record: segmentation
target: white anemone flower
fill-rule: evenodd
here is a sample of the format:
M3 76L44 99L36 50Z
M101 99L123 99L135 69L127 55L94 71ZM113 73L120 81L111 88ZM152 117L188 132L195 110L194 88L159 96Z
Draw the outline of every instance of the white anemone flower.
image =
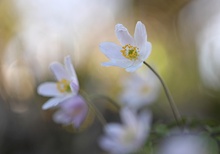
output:
M115 32L117 37L121 44L121 46L111 42L104 42L100 44L100 49L110 60L109 62L105 62L101 64L104 66L116 66L124 68L129 72L132 72L136 70L142 66L143 62L147 59L151 52L151 43L147 41L147 35L145 26L142 22L138 21L136 25L134 34L134 38L130 35L126 27L125 27L121 24L117 24L115 27Z
M146 111L142 111L139 115L135 112L132 110L128 108L122 108L120 114L122 122L122 124L114 123L107 124L105 127L105 136L101 137L100 141L99 139L99 144L102 149L107 151L112 154L125 154L134 152L138 150L142 147L145 142L149 133L151 121L151 115L150 113Z
M76 95L78 94L79 86L78 80L76 75L75 70L72 64L70 56L66 56L64 59L64 65L58 62L54 62L50 65L50 69L51 69L54 75L57 80L57 82L46 82L39 85L37 90L38 94L43 95L41 96L53 97L47 101L42 107L42 109L48 109L54 107L63 102L67 99L74 95Z
M159 81L153 72L148 69L148 70L145 69L144 71L138 72L129 76L124 80L122 81L123 83L122 92L120 96L119 95L120 102L124 105L128 106L135 109L138 109L146 105L148 105L154 102L157 98L159 94L160 89L160 85Z

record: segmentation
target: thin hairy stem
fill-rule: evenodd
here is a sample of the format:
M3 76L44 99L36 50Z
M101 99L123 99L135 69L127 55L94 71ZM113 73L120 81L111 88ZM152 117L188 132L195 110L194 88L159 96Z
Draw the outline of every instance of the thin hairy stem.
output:
M175 103L169 91L169 90L164 82L160 76L149 64L144 61L143 63L157 76L161 83L163 87L169 103L173 114L176 121L179 126L181 126L182 121L183 121L181 116Z

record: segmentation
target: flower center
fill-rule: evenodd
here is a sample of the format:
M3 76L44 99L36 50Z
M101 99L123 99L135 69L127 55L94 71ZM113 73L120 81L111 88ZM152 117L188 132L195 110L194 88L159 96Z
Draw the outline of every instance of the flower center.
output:
M145 94L149 92L150 91L150 87L149 87L145 85L146 86L141 87L140 92L141 94Z
M58 82L57 83L57 89L62 93L66 92L69 93L71 92L70 83L68 80L64 79L63 79Z
M138 58L139 54L139 48L136 47L129 44L125 44L127 45L123 46L121 52L124 57L131 60L136 60Z
M135 138L135 135L134 130L128 128L125 132L124 136L123 134L123 139L122 139L124 144L129 144L133 142L134 142Z

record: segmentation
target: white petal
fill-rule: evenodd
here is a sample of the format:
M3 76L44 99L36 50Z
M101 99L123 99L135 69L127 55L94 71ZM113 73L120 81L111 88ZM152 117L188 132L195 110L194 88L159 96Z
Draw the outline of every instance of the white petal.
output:
M144 46L141 47L140 50L139 56L141 60L145 61L149 56L151 52L152 48L152 46L150 42L145 42Z
M142 111L139 116L138 119L138 125L137 123L139 131L137 133L137 137L139 140L139 142L143 142L149 134L150 129L151 125L152 116L150 115L152 115L150 111Z
M120 116L124 124L128 126L135 127L136 127L137 119L136 114L135 116L135 112L130 109L126 107L124 107L120 112Z
M125 60L114 60L116 59L112 60L111 61L102 63L102 66L116 66L124 68L130 67L131 66L133 62L127 59Z
M58 62L54 62L50 64L50 68L58 81L59 81L63 79L71 80L70 79L70 77L65 69L63 65Z
M70 85L71 90L73 94L74 95L78 94L79 89L79 85L78 85L73 82L71 82Z
M76 85L79 86L78 79L74 68L72 64L70 56L66 56L64 60L65 67L67 71L68 72L70 77L71 77L71 81Z
M70 97L71 96L65 96L61 97L57 97L49 99L45 104L43 104L42 108L43 110L47 110L47 109L55 107Z
M141 60L140 62L136 64L131 66L131 67L126 68L126 71L129 72L134 72L135 71L142 66L143 62Z
M137 89L135 92L135 89L131 89L131 90L128 91L128 90L124 92L121 96L121 100L122 104L127 105L125 106L131 107L135 109L139 109L138 108L142 102L140 102L140 95L136 94L138 93ZM145 100L144 101L145 103Z
M113 62L111 61L107 62L104 62L100 65L108 67L111 66L115 66Z
M142 22L138 21L135 28L134 38L135 42L135 45L139 47L143 46L147 40L147 37L146 30L145 26Z
M121 135L123 131L123 129L122 125L114 123L111 123L105 126L105 130L108 135L113 137L117 137Z
M134 40L129 33L127 29L128 28L126 28L121 24L117 24L115 27L115 32L118 39L122 45L123 46L127 44L131 44L132 45L134 44Z
M116 142L111 139L106 137L102 137L99 141L99 144L101 147L102 148L105 150L109 151L113 151L113 150L117 144L117 142Z
M110 59L125 59L125 58L120 51L122 48L122 47L114 43L108 42L103 42L105 43L101 43L99 47L102 52Z
M152 116L151 112L147 110L148 111L142 111L139 116L138 118L139 124L140 125L144 127L145 128L150 128L152 117Z
M41 96L46 96L50 97L62 95L57 88L57 86L55 82L47 82L40 84L37 89L38 94L43 95Z
M99 142L99 144L101 147L103 149L107 151L108 151L109 154L127 154L131 152L127 150L126 147L123 147L125 146L116 140L112 140L111 138L104 138L103 136Z

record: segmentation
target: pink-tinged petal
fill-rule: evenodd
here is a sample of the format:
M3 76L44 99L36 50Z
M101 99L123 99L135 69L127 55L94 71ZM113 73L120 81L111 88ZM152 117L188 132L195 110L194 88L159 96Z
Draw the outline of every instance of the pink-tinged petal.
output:
M78 79L74 68L71 61L71 57L70 56L66 56L64 60L65 67L67 71L67 74L68 72L71 79L71 83L72 82L77 86L79 86Z
M147 35L145 26L142 22L138 21L136 25L134 35L135 45L138 47L140 47L144 45L147 40Z
M127 67L126 70L128 72L134 72L135 71L142 66L143 62L141 61L138 62L140 63L130 66L132 67Z
M63 79L71 80L70 76L69 75L65 69L63 65L58 62L54 62L50 64L50 68L52 71L57 80L59 81Z
M102 63L102 66L116 66L120 67L125 68L132 66L133 62L127 59L125 60L110 60L112 61Z
M123 46L127 44L131 44L132 45L134 44L134 40L130 34L129 33L127 29L128 28L126 28L121 24L117 24L115 27L115 32L118 39L122 45Z
M110 59L125 59L125 58L120 51L121 51L122 47L114 43L108 42L103 42L105 43L101 43L99 47L102 52L103 53Z
M69 117L63 112L59 110L59 111L56 112L53 116L53 120L57 123L66 125L70 124L71 118Z
M52 108L57 106L61 103L63 102L71 96L64 96L62 97L57 97L49 99L44 105L43 103L42 109L44 110L48 110L46 109Z
M85 119L87 115L88 111L88 107L87 104L83 98L79 95L75 96L73 96L69 98L64 102L60 104L60 112L61 112L65 115L70 119L69 124L73 124L76 128L80 127L80 126Z
M46 82L41 84L40 84L37 89L38 94L42 95L43 96L53 97L54 96L58 96L62 95L57 88L57 84L54 82Z
M75 116L72 122L75 128L79 128L84 120L85 120L86 114L79 114L81 115L77 115L76 118Z
M79 107L87 110L88 108L87 104L83 97L81 95L77 95L75 96L73 95L67 99L64 103L62 103L60 107L67 112L72 112L74 109Z
M152 46L150 42L145 42L144 47L143 45L140 49L140 51L139 55L141 60L145 61L149 56L151 52L152 48Z

